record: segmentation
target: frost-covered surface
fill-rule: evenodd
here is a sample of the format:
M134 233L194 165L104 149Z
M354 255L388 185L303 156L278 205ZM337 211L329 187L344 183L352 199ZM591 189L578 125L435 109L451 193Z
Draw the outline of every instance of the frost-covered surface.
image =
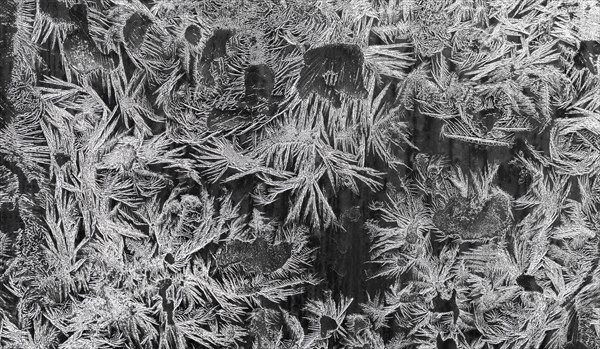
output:
M4 0L0 6L0 320L0 348L262 348L418 348L529 349L600 348L600 3L590 0L459 0Z

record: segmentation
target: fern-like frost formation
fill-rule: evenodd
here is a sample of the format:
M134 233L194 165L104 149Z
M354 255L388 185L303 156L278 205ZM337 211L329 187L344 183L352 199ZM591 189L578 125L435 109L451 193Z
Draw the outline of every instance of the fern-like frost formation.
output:
M326 0L2 0L0 12L0 348L13 349L155 349L214 348L289 349L345 348L364 349L600 349L600 2L592 0Z

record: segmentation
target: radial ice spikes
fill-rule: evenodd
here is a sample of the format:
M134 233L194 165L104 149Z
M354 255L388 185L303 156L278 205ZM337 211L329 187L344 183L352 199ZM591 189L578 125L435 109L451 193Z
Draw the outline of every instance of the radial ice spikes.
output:
M136 348L142 349L201 348L443 348L599 348L598 259L598 96L598 1L464 1L176 0L9 0L0 5L2 71L0 139L0 313L0 348ZM499 161L498 176L483 166ZM368 250L370 262L357 266L364 258Z

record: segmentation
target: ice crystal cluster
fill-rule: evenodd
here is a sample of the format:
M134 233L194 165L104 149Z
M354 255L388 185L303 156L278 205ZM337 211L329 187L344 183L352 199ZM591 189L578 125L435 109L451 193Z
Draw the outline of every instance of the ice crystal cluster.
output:
M1 0L0 15L0 347L8 349L210 348L529 349L600 348L600 2L591 0Z

